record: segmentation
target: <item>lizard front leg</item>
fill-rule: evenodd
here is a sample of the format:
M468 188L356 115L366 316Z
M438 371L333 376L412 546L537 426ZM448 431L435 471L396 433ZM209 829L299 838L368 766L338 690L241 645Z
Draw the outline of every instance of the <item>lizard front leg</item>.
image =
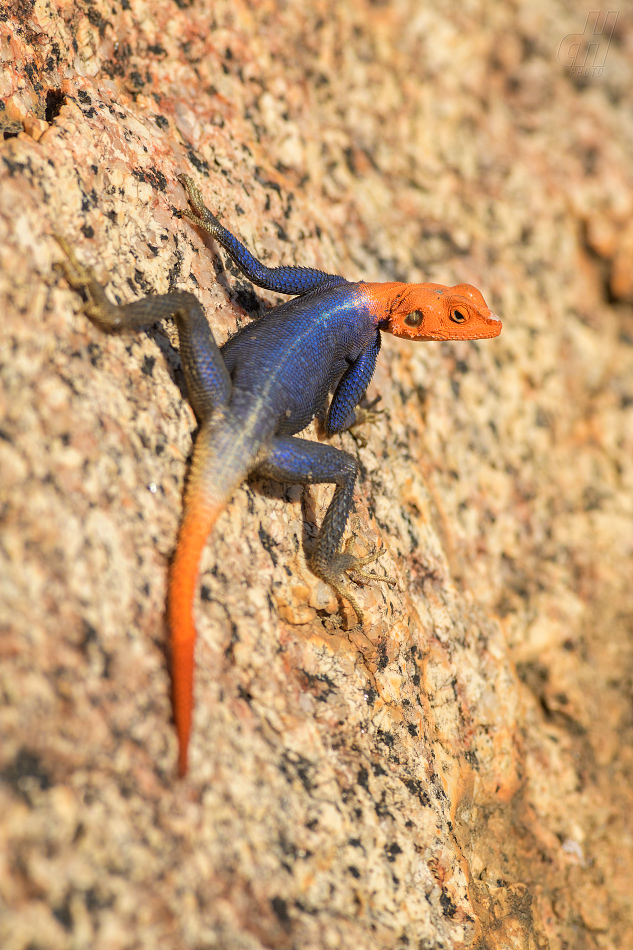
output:
M359 417L359 413L356 407L363 396L372 378L381 344L381 332L377 331L376 337L360 354L355 361L351 363L341 378L334 393L328 412L325 425L326 434L330 436L343 431L366 420Z
M288 436L280 436L272 440L264 460L257 463L256 473L278 481L305 484L331 483L337 486L318 534L310 562L311 567L315 574L324 580L343 598L351 604L360 622L364 619L363 611L344 583L344 573L352 572L368 580L392 584L396 581L389 577L369 573L363 570L364 566L377 558L381 551L363 559L348 553L348 544L342 552L339 548L352 505L354 486L358 472L357 462L351 455L332 446Z
M222 225L215 215L204 204L202 195L192 178L185 174L177 177L185 189L192 210L181 212L182 216L187 218L194 224L207 232L223 247L247 278L257 285L276 292L293 295L301 295L318 288L322 289L347 282L344 278L323 272L318 269L298 266L282 266L270 268L258 261L238 239Z

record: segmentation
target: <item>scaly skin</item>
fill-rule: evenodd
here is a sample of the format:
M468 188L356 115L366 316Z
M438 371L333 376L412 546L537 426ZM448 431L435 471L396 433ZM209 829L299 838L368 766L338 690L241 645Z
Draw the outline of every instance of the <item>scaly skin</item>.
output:
M358 464L353 456L330 445L295 438L324 405L331 390L335 389L325 423L328 436L343 431L356 423L355 408L371 380L380 347L380 330L411 340L470 340L497 337L502 323L492 314L478 290L464 283L451 288L436 284L376 283L353 282L310 268L288 267L268 268L255 259L204 205L200 193L190 178L181 176L192 210L183 214L219 242L252 282L278 292L300 295L273 309L235 335L219 350L195 296L179 291L150 296L122 307L111 304L91 271L79 263L66 239L56 238L68 258L61 265L70 285L88 297L84 310L104 330L136 329L173 316L179 330L180 352L190 400L200 424L185 496L184 512L170 574L168 603L174 716L179 744L178 772L186 774L193 706L195 627L192 615L202 551L216 520L243 479L252 472L284 482L335 484L335 491L318 534L311 559L312 570L352 605L361 623L363 611L343 582L346 571L369 580L392 583L392 579L363 570L378 554L359 559L341 544L352 503Z

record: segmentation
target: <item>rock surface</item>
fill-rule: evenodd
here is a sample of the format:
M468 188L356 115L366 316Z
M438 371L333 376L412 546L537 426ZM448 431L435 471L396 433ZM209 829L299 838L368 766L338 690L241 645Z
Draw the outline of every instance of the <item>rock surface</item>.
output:
M599 950L633 946L633 718L631 714L633 513L633 30L620 14L601 74L571 75L560 56L562 39L584 28L573 3L444 4L442 13L414 0L270 3L134 0L53 5L43 0L10 0L0 20L0 124L0 512L0 943L5 950L127 950L133 948L420 948ZM66 234L121 301L174 285L197 292L219 341L276 299L251 287L184 219L178 171L195 175L211 208L266 262L314 265L354 279L472 281L505 321L501 338L480 343L410 345L386 339L369 396L381 393L386 413L358 445L347 433L336 442L357 453L362 466L351 527L360 551L385 543L382 565L399 586L359 590L371 623L355 630L352 614L308 571L305 554L330 492L251 481L237 492L205 553L199 601L196 706L190 775L177 782L165 642L165 589L194 424L170 327L132 336L104 336L84 318L79 300L53 268L60 255L52 232Z

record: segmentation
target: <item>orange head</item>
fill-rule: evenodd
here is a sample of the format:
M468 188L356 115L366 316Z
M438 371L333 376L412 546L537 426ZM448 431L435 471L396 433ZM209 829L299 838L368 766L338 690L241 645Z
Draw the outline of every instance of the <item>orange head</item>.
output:
M407 339L423 341L484 339L498 336L502 327L500 319L490 311L481 293L474 287L468 284L460 284L453 287L430 283L416 284L394 283L369 283L361 286L368 292L370 304L376 316L378 327L396 336Z

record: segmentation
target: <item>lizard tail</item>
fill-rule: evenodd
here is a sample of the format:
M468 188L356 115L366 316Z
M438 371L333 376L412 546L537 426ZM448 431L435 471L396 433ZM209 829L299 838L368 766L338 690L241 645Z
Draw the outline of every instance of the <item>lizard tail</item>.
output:
M201 555L208 537L235 489L247 474L251 459L243 453L233 451L225 444L227 432L221 432L202 429L196 442L185 499L184 514L170 571L168 605L171 659L173 712L179 746L178 775L183 778L187 770L189 741L191 732L193 704L194 657L196 632L193 615L193 605L196 593Z
M207 504L204 499L193 499L188 507L180 528L178 542L171 568L168 605L170 636L172 680L172 702L179 747L178 766L179 777L183 777L187 770L188 747L191 729L193 702L194 654L196 632L193 616L193 603L197 587L200 558L207 538L225 505Z

